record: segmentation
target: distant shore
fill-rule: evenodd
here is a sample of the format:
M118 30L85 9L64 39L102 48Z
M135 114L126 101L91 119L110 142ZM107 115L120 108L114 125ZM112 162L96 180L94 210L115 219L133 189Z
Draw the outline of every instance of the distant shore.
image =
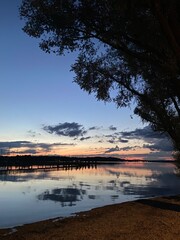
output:
M22 155L18 155L16 156L0 156L0 174L4 174L12 172L26 172L44 170L69 170L76 169L91 168L95 168L99 165L112 164L118 164L131 162L137 163L141 162L142 163L146 163L150 162L157 163L172 163L176 164L176 161L172 160L137 160L139 159L130 160L112 157L78 157L56 156L44 156Z
M3 166L22 166L43 165L48 165L69 164L92 164L111 163L132 162L163 162L167 163L170 162L175 163L176 161L172 159L173 160L151 160L145 159L147 160L139 159L131 159L131 160L113 157L83 157L53 156L43 156L26 155L6 156L0 155L0 167Z
M75 216L62 219L59 218L25 225L20 227L16 227L12 229L0 229L0 239L5 240L84 240L180 240L180 195L176 196L166 197L160 197L148 199L144 199L135 201L112 205L98 208L85 212L80 213Z

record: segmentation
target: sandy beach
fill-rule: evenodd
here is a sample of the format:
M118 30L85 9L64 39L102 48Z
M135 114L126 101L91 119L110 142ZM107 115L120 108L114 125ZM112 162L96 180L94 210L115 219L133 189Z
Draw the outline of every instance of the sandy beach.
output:
M139 200L135 201L112 205L94 209L90 211L80 213L75 216L62 219L54 219L48 220L13 228L14 229L0 229L0 239L5 240L86 240L139 240L180 240L180 194L179 196L163 197Z

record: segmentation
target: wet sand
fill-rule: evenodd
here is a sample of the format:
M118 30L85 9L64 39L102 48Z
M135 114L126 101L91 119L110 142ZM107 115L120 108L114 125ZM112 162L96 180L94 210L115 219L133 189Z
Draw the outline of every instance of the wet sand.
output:
M90 211L80 213L76 216L63 219L56 219L44 221L13 228L14 229L0 229L0 239L5 240L180 240L180 194L179 196L165 197L146 199L118 204L97 208Z

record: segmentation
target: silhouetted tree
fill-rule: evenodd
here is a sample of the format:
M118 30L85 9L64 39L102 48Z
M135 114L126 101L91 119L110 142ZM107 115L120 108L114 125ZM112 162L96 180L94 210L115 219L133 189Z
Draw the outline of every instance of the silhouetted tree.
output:
M78 57L72 68L76 75L75 80L83 90L95 94L98 100L113 101L120 107L128 106L134 101L136 105L134 112L144 120L150 123L153 129L167 133L173 142L176 150L180 150L180 0L174 0L77 0L23 0L20 10L20 15L26 22L23 30L29 35L41 39L40 46L46 52L52 52L62 55L68 52L78 51Z

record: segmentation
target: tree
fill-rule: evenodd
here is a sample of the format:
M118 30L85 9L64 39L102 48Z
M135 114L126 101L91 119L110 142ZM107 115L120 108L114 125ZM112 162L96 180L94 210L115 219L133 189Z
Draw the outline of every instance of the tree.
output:
M158 131L165 132L170 138L174 144L175 150L180 150L180 30L180 0L174 0L75 0L23 0L20 10L20 16L26 21L23 29L28 35L41 39L40 46L43 50L49 53L52 52L62 55L74 51L78 52L78 57L72 68L76 75L74 81L78 83L83 90L95 94L98 100L110 101L114 101L118 107L124 107L129 106L133 101L136 105L134 113L140 116L143 121L149 122L153 129Z

